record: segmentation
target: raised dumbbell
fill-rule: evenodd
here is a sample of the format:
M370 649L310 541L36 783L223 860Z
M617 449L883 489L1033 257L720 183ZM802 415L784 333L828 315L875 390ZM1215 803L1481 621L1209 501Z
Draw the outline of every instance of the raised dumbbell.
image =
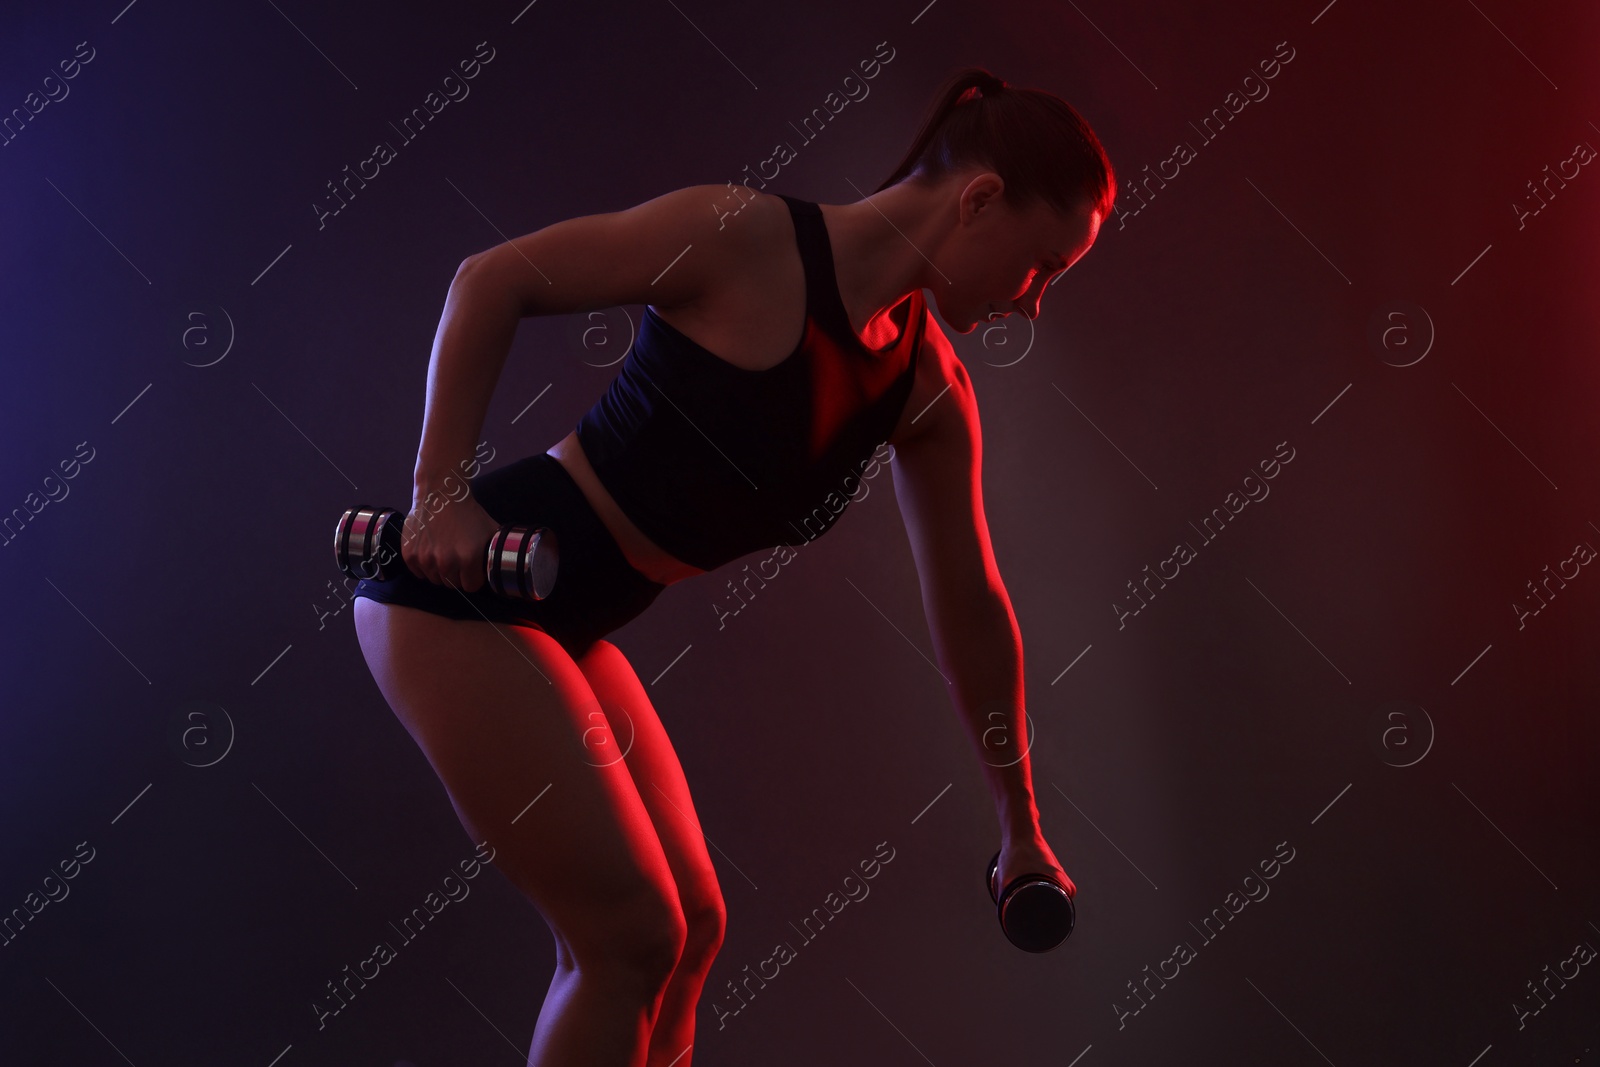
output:
M558 572L558 547L553 530L505 524L488 540L484 563L488 589L499 597L522 600L542 600L550 594ZM406 568L401 554L403 525L406 513L390 508L358 506L347 509L337 524L334 544L337 566L350 578L386 581L398 576Z
M1072 899L1060 882L1048 874L1028 873L1018 875L1002 891L996 889L1000 853L998 849L986 870L986 884L991 900L996 903L999 921L1005 935L1012 944L1025 951L1040 953L1055 949L1071 935L1075 921L1075 909Z

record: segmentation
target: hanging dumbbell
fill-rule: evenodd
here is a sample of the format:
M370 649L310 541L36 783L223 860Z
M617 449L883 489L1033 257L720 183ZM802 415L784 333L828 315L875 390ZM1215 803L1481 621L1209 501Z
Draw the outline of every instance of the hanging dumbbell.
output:
M1048 874L1028 873L1018 875L1001 891L996 886L1000 854L997 850L986 871L986 885L991 898L996 904L1000 924L1008 940L1017 947L1026 951L1040 953L1054 949L1071 935L1075 922L1075 907L1070 896L1060 882Z

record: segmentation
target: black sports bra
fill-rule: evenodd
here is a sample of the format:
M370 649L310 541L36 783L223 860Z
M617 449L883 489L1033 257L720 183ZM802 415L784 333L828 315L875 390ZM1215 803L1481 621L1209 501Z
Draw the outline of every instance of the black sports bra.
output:
M701 347L646 307L636 340L607 390L575 426L581 444L600 481L635 525L668 554L705 571L762 548L809 541L830 529L854 493L866 459L892 432L910 395L927 313L922 291L913 292L890 317L904 316L898 340L882 352L867 349L852 330L838 287L823 212L812 202L782 195L790 210L806 282L806 320L800 346L780 363L762 370L742 369Z

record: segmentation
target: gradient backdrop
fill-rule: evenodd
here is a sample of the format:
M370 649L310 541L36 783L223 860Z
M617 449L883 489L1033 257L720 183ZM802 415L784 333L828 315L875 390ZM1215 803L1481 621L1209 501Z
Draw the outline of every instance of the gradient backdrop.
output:
M1210 4L728 3L199 4L9 4L0 16L1 512L0 644L0 915L15 915L0 946L0 1060L7 1064L447 1065L521 1063L555 960L540 916L491 868L408 943L392 931L473 852L441 786L365 670L329 542L335 519L351 503L408 504L430 344L450 278L462 257L563 218L623 208L684 185L745 179L784 141L796 152L767 188L832 204L858 200L897 163L939 78L969 62L1069 99L1097 129L1123 178L1120 206L1092 253L1045 296L1042 316L953 337L982 402L987 518L1024 637L1035 776L1046 833L1079 888L1077 934L1058 952L1031 957L1005 942L981 880L999 833L977 763L933 666L915 571L888 478L718 628L736 566L674 586L616 638L645 681L687 769L729 906L729 933L701 1004L695 1064L1600 1064L1600 856L1595 848L1600 501L1595 478L1600 109L1594 4L1457 0ZM482 431L500 463L548 448L605 389L638 307L524 322ZM384 939L399 955L320 1030L312 1003ZM812 941L794 929L878 849L895 857ZM328 189L382 140L396 153L337 213ZM727 990L783 940L798 954L743 1007ZM433 92L455 94L410 141L396 127ZM1182 541L1196 551L1175 577L1133 591ZM801 120L852 86L858 97L803 137Z

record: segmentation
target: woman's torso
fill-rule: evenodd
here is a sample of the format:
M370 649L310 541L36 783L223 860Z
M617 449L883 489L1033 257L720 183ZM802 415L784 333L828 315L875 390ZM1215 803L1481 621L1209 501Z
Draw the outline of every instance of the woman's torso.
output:
M808 316L805 272L788 206L781 197L762 193L744 211L763 211L757 255L734 255L725 249L715 272L719 282L695 305L667 309L653 307L656 316L695 343L736 367L755 372L776 366L795 350ZM637 527L607 490L590 463L574 430L546 450L569 472L632 566L654 581L668 585L704 571L669 554ZM916 322L897 325L889 313L865 322L874 309L860 309L851 292L840 291L855 336L868 350L890 350L898 341L901 329L916 330ZM892 445L902 438L917 411L939 392L944 374L936 359L919 358L911 395L888 440ZM825 223L830 209L822 208Z

